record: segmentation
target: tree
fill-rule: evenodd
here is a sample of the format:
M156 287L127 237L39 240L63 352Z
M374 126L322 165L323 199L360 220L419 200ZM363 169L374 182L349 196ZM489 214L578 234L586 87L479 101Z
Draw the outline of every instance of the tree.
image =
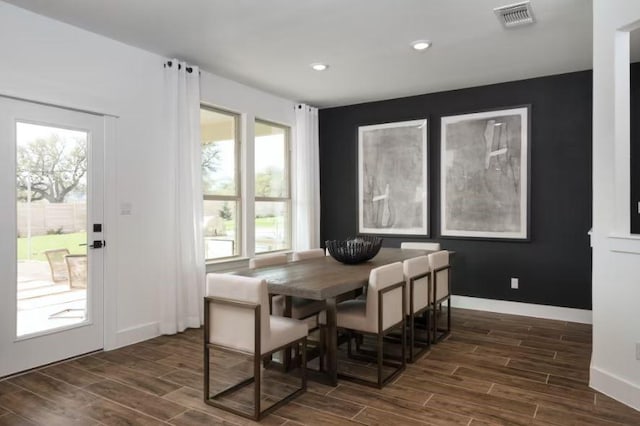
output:
M255 195L263 197L281 197L285 195L284 192L283 182L284 182L282 170L270 167L265 170L256 173L256 180Z
M220 164L220 151L214 142L210 143L203 143L202 148L202 158L201 162L202 166L203 188L206 193L212 190L216 183L215 180L214 175Z
M35 201L45 199L52 203L62 203L67 195L74 190L83 188L87 169L86 145L83 141L70 139L62 140L57 134L53 134L46 139L40 138L18 146L17 151L17 180L18 200L27 201L29 185L31 190L31 200Z
M219 215L222 219L227 220L231 220L233 216L232 213L231 209L229 207L227 202L224 202L224 203L222 207L219 211Z

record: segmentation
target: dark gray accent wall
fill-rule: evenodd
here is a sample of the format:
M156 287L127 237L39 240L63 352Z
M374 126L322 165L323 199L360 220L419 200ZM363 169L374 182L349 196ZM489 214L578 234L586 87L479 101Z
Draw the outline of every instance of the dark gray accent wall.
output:
M591 309L591 251L587 233L591 226L592 192L592 72L587 71L547 77L321 110L319 114L321 203L321 236L323 240L346 238L357 234L357 126L425 118L429 119L430 220L431 238L404 238L384 236L384 246L398 247L402 241L438 240L444 248L456 251L453 280L453 294L586 309ZM530 242L494 241L474 239L447 239L439 237L439 179L440 117L449 115L531 104L531 147ZM510 277L520 278L520 290L511 290Z

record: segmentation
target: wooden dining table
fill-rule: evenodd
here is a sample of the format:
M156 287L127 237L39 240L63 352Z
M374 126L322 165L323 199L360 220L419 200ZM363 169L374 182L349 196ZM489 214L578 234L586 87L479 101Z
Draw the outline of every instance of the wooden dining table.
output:
M292 262L282 265L271 266L252 269L248 268L233 271L232 274L264 279L268 284L268 289L270 294L286 296L285 315L291 316L291 297L298 297L315 300L322 300L326 302L326 325L327 329L326 354L326 376L324 381L333 386L337 386L337 355L338 349L336 300L341 296L362 288L368 284L369 275L371 270L377 267L431 253L432 251L424 250L389 248L382 248L378 254L370 261L353 265L342 264L329 256Z

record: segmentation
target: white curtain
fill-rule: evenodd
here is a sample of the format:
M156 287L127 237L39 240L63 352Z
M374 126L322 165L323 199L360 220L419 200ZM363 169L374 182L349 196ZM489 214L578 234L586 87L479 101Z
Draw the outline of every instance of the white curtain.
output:
M296 219L294 237L295 235L294 250L301 250L320 247L320 193L319 168L318 110L305 104L295 105L296 121L295 160L295 191L294 195Z
M167 189L167 197L171 202L172 214L174 219L173 226L169 233L172 237L171 258L173 272L159 288L162 314L160 325L162 334L173 334L189 327L200 327L203 322L203 304L205 269L202 230L201 146L200 137L200 89L198 68L173 59L165 63L165 123L167 131L170 165L167 171L171 179L172 186Z

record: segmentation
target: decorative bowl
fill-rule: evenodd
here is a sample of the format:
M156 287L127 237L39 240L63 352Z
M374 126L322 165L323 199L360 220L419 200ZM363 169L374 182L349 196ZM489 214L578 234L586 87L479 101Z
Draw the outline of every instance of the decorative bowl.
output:
M327 240L325 244L330 255L339 262L347 264L355 264L368 261L377 255L381 247L383 239L376 236L361 236L345 240Z

